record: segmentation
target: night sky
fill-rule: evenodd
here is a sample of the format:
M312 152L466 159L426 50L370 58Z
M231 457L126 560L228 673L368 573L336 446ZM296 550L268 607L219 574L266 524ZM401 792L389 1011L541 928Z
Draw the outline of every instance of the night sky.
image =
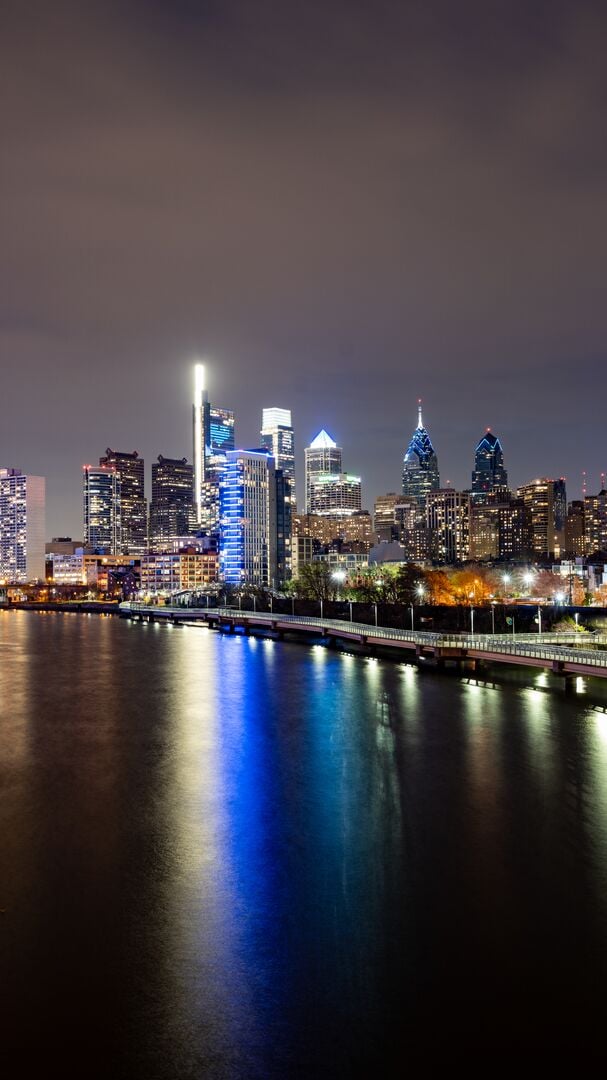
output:
M291 407L299 453L323 425L344 448L344 467L363 476L363 503L399 486L403 452L415 423L419 395L444 480L467 487L476 443L488 425L501 437L512 484L543 475L566 475L570 497L579 496L584 467L593 491L607 465L605 429L607 301L607 7L602 3L466 2L202 2L175 0L68 3L3 1L0 23L1 406L0 463L47 476L47 534L81 536L81 467L111 447L142 452L148 465L159 454L191 457L191 363L197 354L207 360L211 400L236 411L238 445L257 445L262 406Z

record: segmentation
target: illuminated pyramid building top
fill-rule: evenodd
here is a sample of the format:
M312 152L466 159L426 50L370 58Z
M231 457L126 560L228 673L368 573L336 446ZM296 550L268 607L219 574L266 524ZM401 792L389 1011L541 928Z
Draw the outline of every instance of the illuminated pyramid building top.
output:
M499 440L488 428L475 449L475 468L472 474L472 497L475 502L483 502L493 498L506 497L508 492L508 479L506 470L504 466L503 451Z
M428 433L423 424L422 417L421 399L418 403L418 423L406 451L403 462L402 483L402 492L405 497L415 499L420 507L424 507L427 494L431 491L437 490L440 485L438 461Z

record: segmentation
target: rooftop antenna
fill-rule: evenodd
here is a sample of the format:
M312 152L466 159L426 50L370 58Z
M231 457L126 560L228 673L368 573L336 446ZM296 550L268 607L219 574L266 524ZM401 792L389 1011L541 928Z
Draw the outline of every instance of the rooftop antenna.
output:
M418 429L423 429L422 414L422 400L421 397L418 401Z
M605 472L601 472L600 476L601 482L601 490L605 490L605 484L606 476Z
M587 495L587 483L586 472L584 469L582 472L582 493L584 500Z

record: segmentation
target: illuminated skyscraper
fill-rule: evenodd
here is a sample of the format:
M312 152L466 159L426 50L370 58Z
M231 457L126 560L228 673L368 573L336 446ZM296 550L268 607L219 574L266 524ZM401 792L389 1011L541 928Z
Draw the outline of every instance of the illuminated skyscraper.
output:
M227 452L234 449L234 412L214 406L209 403L205 382L205 373L203 364L196 364L193 412L194 510L197 523L208 532L217 530L219 514L219 482L225 466Z
M14 468L0 468L0 582L22 584L36 580L45 580L45 481L43 477L27 475Z
M453 564L466 561L469 557L470 496L466 493L449 489L430 490L426 498L426 509L430 556L433 561L444 564Z
M111 555L121 554L122 544L121 513L121 484L119 474L114 466L94 466L84 465L83 470L83 507L84 511L83 524L84 545L87 553L101 553Z
M145 553L147 546L147 509L144 491L144 461L137 452L120 452L107 448L105 457L100 458L99 465L104 466L113 466L120 480L121 496L121 541L119 553L141 555Z
M174 541L190 534L193 514L193 466L187 462L187 458L177 459L166 458L159 454L157 462L152 463L152 497L150 505L150 549L155 552L169 551Z
M277 545L276 480L274 459L265 449L228 451L226 465L220 485L220 574L223 581L234 585L245 584L263 587L274 587L277 583Z
M342 472L342 451L323 428L309 446L304 450L305 464L305 483L306 487L305 508L306 513L313 513L312 502L312 489L319 476L329 476L338 477Z
M518 496L523 499L530 531L530 549L532 556L538 559L558 558L565 545L565 525L567 510L565 480L561 478L556 480L541 478L521 487L518 492Z
M596 495L586 495L584 502L585 540L585 554L590 555L600 552L607 552L607 490L603 489Z
M506 497L508 493L508 479L503 460L503 452L499 439L488 429L477 445L475 452L475 468L472 474L472 501L478 503L486 502L488 498L498 499Z
M427 431L423 426L421 400L418 404L418 423L404 456L402 478L402 492L404 496L416 499L421 511L425 508L426 496L432 491L438 490L440 485L438 463L436 454Z

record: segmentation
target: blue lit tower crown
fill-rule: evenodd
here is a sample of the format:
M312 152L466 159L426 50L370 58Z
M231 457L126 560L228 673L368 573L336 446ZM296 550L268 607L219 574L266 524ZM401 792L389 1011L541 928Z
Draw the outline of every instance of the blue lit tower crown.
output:
M428 433L423 425L421 404L421 400L418 404L418 423L404 456L402 479L402 490L403 496L416 500L420 508L424 507L427 494L431 491L438 490L440 483L438 461Z
M507 473L504 467L503 452L499 439L488 429L477 445L475 452L475 466L472 476L472 497L475 502L486 502L488 498L504 497L508 490L508 480Z

